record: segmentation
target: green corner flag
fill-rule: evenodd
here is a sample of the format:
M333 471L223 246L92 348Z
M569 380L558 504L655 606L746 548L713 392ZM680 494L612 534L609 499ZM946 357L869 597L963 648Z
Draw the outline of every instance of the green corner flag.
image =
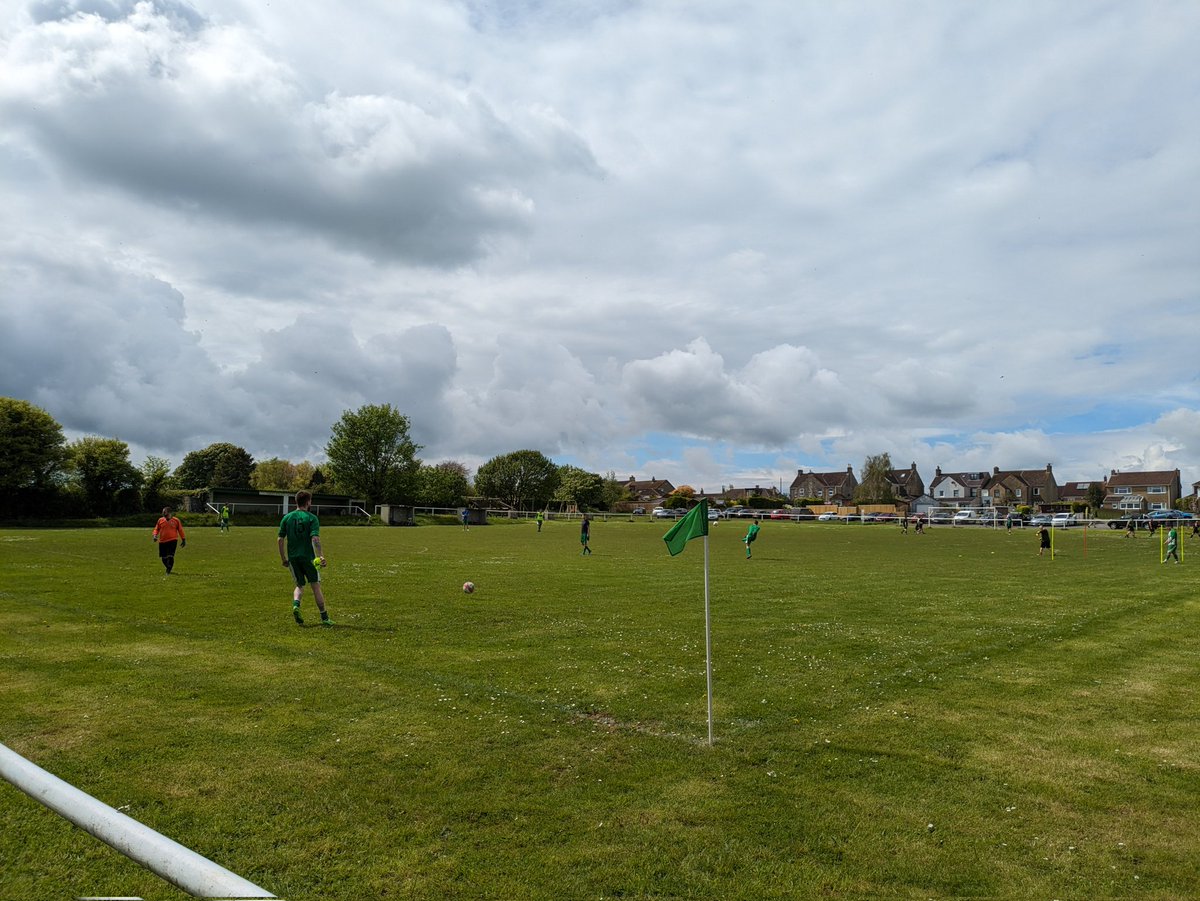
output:
M679 554L684 550L687 542L694 538L707 536L709 531L707 500L703 500L671 528L663 537L669 551L672 556Z

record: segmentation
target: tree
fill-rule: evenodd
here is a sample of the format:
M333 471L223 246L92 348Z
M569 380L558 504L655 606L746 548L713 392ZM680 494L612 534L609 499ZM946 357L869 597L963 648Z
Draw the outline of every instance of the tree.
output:
M888 504L896 502L891 476L893 467L888 452L876 455L868 456L864 464L862 478L854 493L854 501L858 504Z
M218 487L242 489L248 489L252 486L250 480L254 469L254 461L252 456L241 447L235 447L219 457L213 470L211 487Z
M65 467L67 459L62 428L47 412L25 401L0 396L0 492L8 493L28 488L42 489L52 486Z
M415 457L420 448L409 436L410 421L389 404L379 405L365 405L354 411L345 411L340 419L332 428L332 436L326 448L333 480L341 491L365 497L370 504L396 503L415 498L420 461Z
M143 474L130 462L128 444L118 439L107 439L89 435L68 445L69 464L72 477L82 491L92 512L105 516L118 508L118 495L140 488ZM127 494L125 506L129 506Z
M559 482L558 468L543 453L533 450L521 450L495 457L478 468L475 480L475 491L482 496L498 498L515 509L541 509L553 498Z
M1103 507L1106 495L1103 483L1098 481L1092 481L1089 486L1086 493L1086 501L1094 517Z
M554 495L554 500L567 504L573 504L580 510L595 509L604 499L604 482L600 475L568 464L558 466L559 485Z
M191 490L215 487L238 488L251 488L250 479L254 466L253 458L242 448L229 443L214 443L201 450L189 452L175 471L175 478L180 488Z
M614 471L610 470L604 475L602 497L600 504L601 509L608 510L614 510L621 501L629 499L629 493L626 489L624 483L618 480Z
M282 491L291 490L297 474L297 467L290 462L276 457L256 463L250 478L250 486L258 490L269 491L269 490Z
M434 465L421 465L419 476L418 503L433 507L456 507L464 503L465 498L472 489L466 465L455 461L444 461Z
M163 505L163 492L170 477L170 461L164 458L148 455L139 468L141 479L141 497L143 510L156 510Z
M290 490L296 491L312 487L314 476L318 471L314 465L306 460L295 465L294 470L294 474L291 482L288 486Z

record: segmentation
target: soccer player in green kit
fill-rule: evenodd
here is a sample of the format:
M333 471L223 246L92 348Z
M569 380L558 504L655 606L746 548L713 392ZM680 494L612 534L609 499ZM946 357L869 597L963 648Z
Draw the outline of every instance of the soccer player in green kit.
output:
M293 595L293 617L298 624L303 624L300 607L305 582L309 583L324 626L332 626L326 607L317 565L324 567L326 562L322 551L318 517L310 512L311 492L299 491L296 495L296 509L285 515L281 522L278 533L278 549L282 564L290 569L295 583Z

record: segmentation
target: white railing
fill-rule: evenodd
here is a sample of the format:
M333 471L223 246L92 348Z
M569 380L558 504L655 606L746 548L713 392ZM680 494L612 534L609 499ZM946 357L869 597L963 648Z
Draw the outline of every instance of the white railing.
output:
M80 828L194 897L232 899L272 898L276 896L96 799L37 766L0 743L0 776L22 791Z

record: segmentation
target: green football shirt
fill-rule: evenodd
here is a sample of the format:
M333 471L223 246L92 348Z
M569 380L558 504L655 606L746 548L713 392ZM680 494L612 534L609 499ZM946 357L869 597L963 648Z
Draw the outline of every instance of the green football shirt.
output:
M279 529L278 536L287 538L287 554L289 558L309 558L313 557L312 537L319 535L320 528L318 517L307 510L296 509L283 516Z

